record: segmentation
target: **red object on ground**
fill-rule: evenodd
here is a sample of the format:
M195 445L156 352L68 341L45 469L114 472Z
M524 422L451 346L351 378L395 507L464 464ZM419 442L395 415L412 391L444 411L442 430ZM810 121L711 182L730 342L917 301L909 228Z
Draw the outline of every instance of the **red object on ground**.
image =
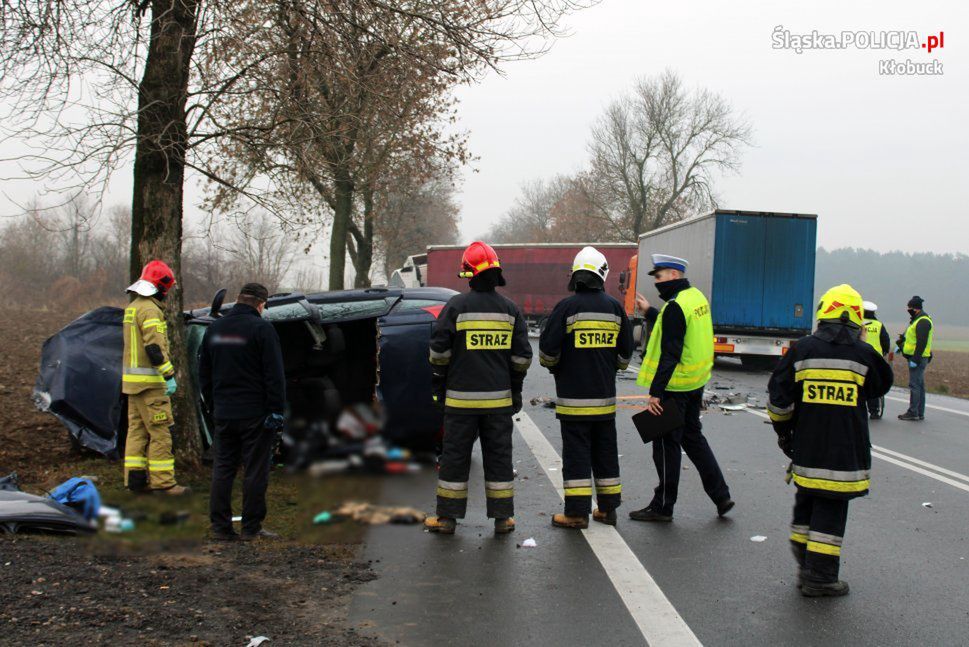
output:
M499 257L503 275L508 285L497 289L517 304L527 318L540 318L549 315L557 302L569 295L568 287L573 258L588 243L564 244L499 244L493 246ZM468 290L468 281L459 277L464 246L433 246L428 248L427 286L444 287L463 292ZM591 244L606 256L610 270L606 283L606 291L622 303L623 297L619 290L619 274L628 268L630 259L638 252L638 246L633 243L611 243L607 244Z

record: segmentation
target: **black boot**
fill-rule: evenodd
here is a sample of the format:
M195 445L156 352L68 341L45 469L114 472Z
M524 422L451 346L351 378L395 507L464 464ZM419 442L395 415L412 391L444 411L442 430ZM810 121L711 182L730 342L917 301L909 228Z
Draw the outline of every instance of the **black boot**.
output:
M632 511L629 514L629 518L636 521L653 522L671 522L673 519L672 515L668 515L650 507L647 507L640 510Z
M801 594L806 597L839 597L849 594L849 587L846 582L839 580L832 582L822 583L806 580L801 583Z

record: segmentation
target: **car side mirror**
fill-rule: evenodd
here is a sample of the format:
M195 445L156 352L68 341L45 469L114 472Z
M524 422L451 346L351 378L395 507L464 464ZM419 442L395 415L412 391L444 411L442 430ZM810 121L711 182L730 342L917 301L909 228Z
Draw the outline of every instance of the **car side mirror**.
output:
M211 318L218 318L227 292L227 288L220 288L215 294L211 303L209 314Z

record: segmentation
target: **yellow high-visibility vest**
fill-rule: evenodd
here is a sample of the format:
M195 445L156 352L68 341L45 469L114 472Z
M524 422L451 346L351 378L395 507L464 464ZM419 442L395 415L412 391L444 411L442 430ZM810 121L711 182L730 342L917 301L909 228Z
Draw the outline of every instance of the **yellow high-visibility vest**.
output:
M903 354L907 356L912 356L915 352L917 343L916 340L916 328L918 323L923 319L927 319L930 324L930 328L925 348L921 357L927 357L931 356L934 327L931 318L927 315L923 314L913 320L907 329L905 335L903 349Z
M881 333L883 329L883 323L878 320L865 321L866 337L866 342L870 345L880 354L884 354L881 342Z
M686 322L686 329L682 355L666 388L667 391L680 392L692 391L703 387L710 380L714 358L714 337L709 304L706 298L698 289L690 287L677 294L671 301L675 301L682 309ZM662 351L662 321L668 302L660 312L649 340L645 357L637 381L640 386L648 388L654 380Z

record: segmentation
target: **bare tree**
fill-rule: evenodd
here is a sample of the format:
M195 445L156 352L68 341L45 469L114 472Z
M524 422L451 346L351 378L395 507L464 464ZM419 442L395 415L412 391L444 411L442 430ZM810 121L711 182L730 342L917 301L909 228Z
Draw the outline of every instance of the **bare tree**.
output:
M591 159L589 172L583 178L583 189L604 227L612 229L627 239L636 240L640 234L683 218L689 213L715 204L713 184L717 175L738 169L740 150L751 141L751 127L737 116L725 99L707 90L688 91L675 73L668 71L657 78L639 80L632 95L619 99L610 105L594 127L589 147Z

